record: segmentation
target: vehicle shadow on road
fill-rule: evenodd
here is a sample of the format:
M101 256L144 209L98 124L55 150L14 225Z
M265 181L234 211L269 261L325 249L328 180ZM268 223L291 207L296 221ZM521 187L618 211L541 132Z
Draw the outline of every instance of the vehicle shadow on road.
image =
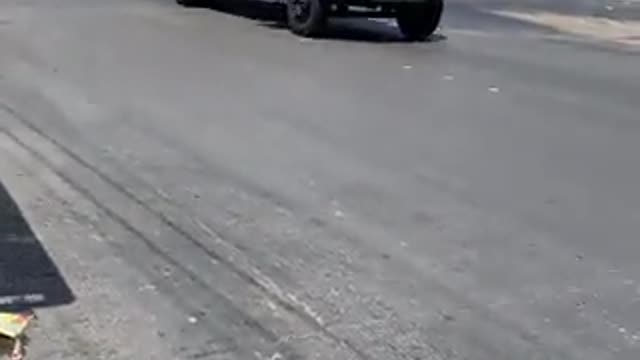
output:
M2 183L0 181L0 312L15 312L44 307L58 306L72 303L74 299L72 292L56 266L24 217L20 209Z
M321 40L329 40L346 41L376 43L412 43L400 35L399 31L393 26L386 22L363 19L331 19L329 25L322 34L315 38ZM283 21L279 23L267 23L262 25L270 28L288 30ZM435 34L425 41L428 42L437 42L446 40L445 36L441 34Z
M361 19L331 19L328 28L316 39L329 40L363 42L378 43L407 42L395 27L386 22ZM264 27L275 30L287 30L285 10L284 5L256 0L201 0L195 7L207 8L211 10L222 12L236 16L246 18L257 22ZM441 35L435 35L426 41L431 42L441 41L447 38Z

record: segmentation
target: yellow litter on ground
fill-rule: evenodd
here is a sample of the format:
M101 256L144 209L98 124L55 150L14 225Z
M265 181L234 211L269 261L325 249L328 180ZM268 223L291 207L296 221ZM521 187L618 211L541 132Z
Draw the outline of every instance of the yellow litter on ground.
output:
M12 349L10 350L9 357L10 360L24 360L25 352L23 340L23 335L30 322L34 319L35 315L31 310L26 312L14 313L8 313L0 312L0 338L2 337L10 339L13 343Z
M21 336L31 321L34 317L34 313L30 311L26 312L18 313L4 313L0 312L0 335L13 339Z

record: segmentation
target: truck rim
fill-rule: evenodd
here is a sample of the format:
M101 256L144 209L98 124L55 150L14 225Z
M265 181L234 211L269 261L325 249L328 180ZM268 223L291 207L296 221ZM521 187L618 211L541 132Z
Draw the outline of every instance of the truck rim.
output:
M292 14L296 22L301 23L305 23L309 19L311 12L311 0L291 0L291 8Z

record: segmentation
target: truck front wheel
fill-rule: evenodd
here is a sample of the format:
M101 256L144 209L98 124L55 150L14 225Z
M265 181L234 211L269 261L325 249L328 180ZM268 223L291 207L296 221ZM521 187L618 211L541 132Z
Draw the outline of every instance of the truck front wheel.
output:
M287 0L287 22L289 27L293 33L306 37L319 35L326 25L328 14L328 0Z
M406 39L413 41L423 41L433 34L439 25L444 7L443 0L427 0L427 2L421 3L417 3L403 4L396 9L397 13L396 18L397 23L400 30Z

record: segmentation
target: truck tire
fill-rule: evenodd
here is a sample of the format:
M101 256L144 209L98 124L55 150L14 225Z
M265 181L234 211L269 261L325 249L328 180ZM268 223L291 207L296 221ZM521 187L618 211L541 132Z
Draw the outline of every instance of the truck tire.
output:
M417 3L403 4L396 9L397 13L396 20L399 28L405 38L411 41L423 41L433 34L438 27L441 19L444 7L443 0L427 0L427 2L421 3Z
M287 23L292 32L298 35L306 37L316 36L325 28L328 16L328 0L287 0L286 14L287 18Z

